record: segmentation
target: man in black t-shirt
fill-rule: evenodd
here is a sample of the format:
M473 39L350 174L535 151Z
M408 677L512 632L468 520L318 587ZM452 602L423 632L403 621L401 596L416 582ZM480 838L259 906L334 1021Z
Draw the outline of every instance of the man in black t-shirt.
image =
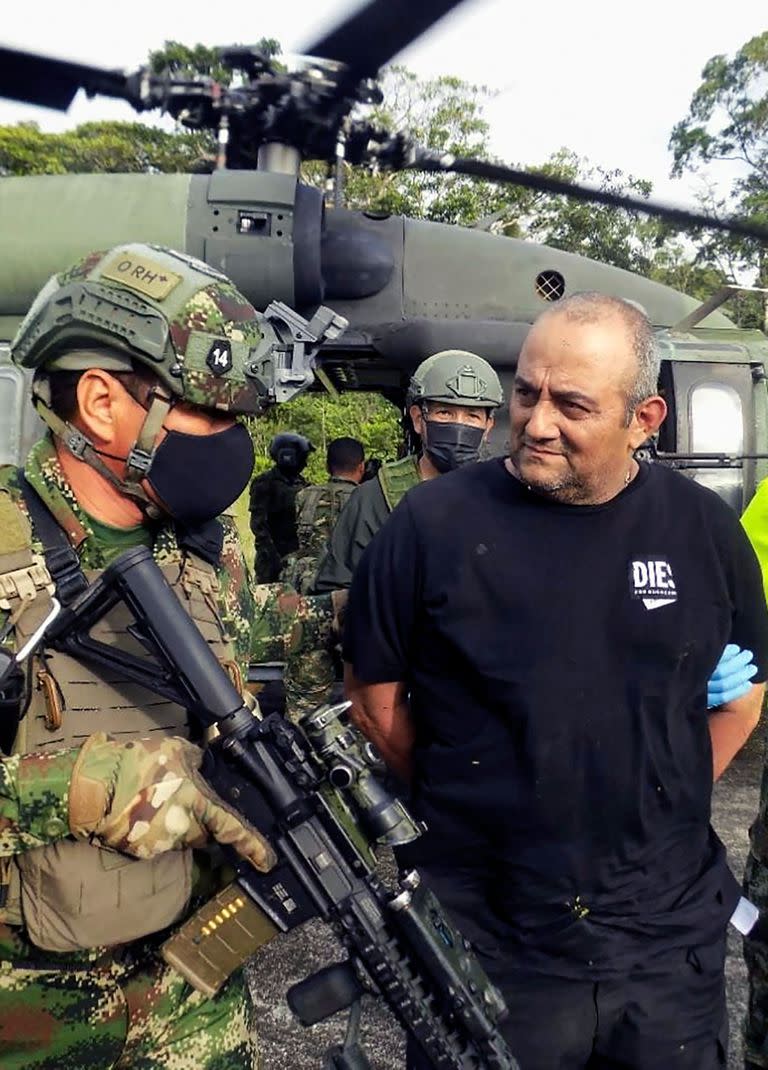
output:
M727 641L755 651L759 682L768 672L768 624L758 565L736 518L717 496L667 468L637 463L632 454L661 424L667 408L656 392L658 356L650 323L634 305L595 293L568 298L536 321L521 352L511 404L511 457L475 465L413 489L366 551L351 588L344 652L353 715L394 770L411 781L413 806L429 831L401 854L401 865L419 865L472 941L511 1009L504 1031L522 1069L712 1070L725 1065L724 932L740 894L709 821L711 787L757 724L764 684L708 712L707 682ZM408 1066L427 1066L413 1050Z

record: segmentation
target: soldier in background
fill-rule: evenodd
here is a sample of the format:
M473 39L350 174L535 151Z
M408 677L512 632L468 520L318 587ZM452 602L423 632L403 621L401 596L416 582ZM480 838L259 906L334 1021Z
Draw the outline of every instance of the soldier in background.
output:
M296 514L298 549L288 560L282 574L282 579L297 590L305 593L311 590L318 563L325 550L329 538L351 494L362 481L365 470L365 454L363 444L353 437L340 437L329 442L326 455L326 468L330 477L325 484L307 487L299 491L296 498Z
M497 374L488 362L474 353L458 350L448 350L430 356L418 366L410 382L406 397L406 407L413 434L420 442L421 452L382 465L376 476L353 493L331 536L326 553L318 568L314 591L323 592L349 588L356 565L368 544L406 492L419 483L478 459L481 446L494 426L493 412L502 402L502 388Z
M270 456L276 464L253 480L250 491L250 525L256 542L255 571L258 584L271 583L278 580L286 557L298 549L296 522L296 494L309 485L301 474L314 447L306 437L288 431L274 436L269 447Z
M50 611L53 592L66 602L65 587L80 589L129 547L147 546L219 660L241 685L249 662L323 643L321 607L279 587L253 590L233 520L224 513L246 487L253 468L252 439L235 415L260 413L271 386L270 327L223 274L191 258L154 246L135 244L92 255L51 279L34 303L10 348L15 364L34 371L33 399L50 432L34 446L23 469L0 468L0 642L11 651L19 649ZM11 757L0 756L0 1065L5 1070L106 1070L117 1065L152 1070L240 1070L258 1064L251 1008L242 974L236 973L213 1000L196 993L158 954L168 930L218 890L225 878L209 840L231 845L257 868L267 870L275 859L270 844L223 805L198 774L203 752L191 740L186 711L153 693L43 646L29 665L24 687L2 696L3 720L18 723ZM118 605L106 617L106 641L120 649L131 640Z

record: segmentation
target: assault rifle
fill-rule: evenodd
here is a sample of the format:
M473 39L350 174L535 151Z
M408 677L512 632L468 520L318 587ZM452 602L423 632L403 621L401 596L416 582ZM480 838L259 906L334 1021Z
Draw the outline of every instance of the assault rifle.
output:
M271 938L318 916L331 926L347 951L347 960L324 968L288 990L288 1005L305 1026L350 1007L346 1040L329 1051L326 1067L336 1070L371 1070L357 1039L362 993L380 995L439 1070L519 1070L497 1027L507 1011L502 998L437 900L413 870L390 889L376 873L375 843L394 845L414 839L421 830L402 803L387 792L373 773L376 754L344 717L347 704L317 709L297 727L276 714L261 719L250 709L165 580L147 548L129 549L47 626L46 644L105 667L185 707L212 739L206 748L202 772L208 782L242 817L269 836L279 861L267 875L238 860L234 882L182 925L161 950L165 958L197 988L212 995L236 967ZM89 633L117 602L126 604L134 620L129 628L137 653L106 646Z

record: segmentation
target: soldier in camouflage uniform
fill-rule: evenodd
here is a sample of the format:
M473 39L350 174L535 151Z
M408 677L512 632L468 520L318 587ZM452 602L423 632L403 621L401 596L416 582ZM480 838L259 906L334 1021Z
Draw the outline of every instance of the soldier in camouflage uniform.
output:
M0 1065L5 1070L108 1070L233 1070L258 1065L247 990L239 973L211 1000L194 991L157 953L166 933L222 885L221 865L207 843L229 844L261 870L275 861L270 845L224 806L198 774L202 751L190 740L186 712L138 685L121 681L42 645L27 665L26 687L14 705L19 727L8 756L0 758ZM15 363L35 371L33 397L50 433L34 447L23 470L0 469L0 640L11 649L20 647L50 610L54 586L28 503L34 495L63 531L89 580L126 548L146 544L221 662L241 685L250 658L282 658L327 640L332 606L301 598L285 586L253 589L232 520L220 515L247 485L253 462L251 439L234 414L257 414L270 399L274 378L273 330L221 273L182 255L155 246L133 245L93 255L50 281L36 300L11 347ZM103 619L105 641L129 649L132 640L117 606ZM4 719L14 704L5 695Z
M281 578L300 592L308 593L312 588L317 566L337 521L352 492L362 481L365 470L365 454L363 444L352 437L341 437L330 441L326 453L326 467L330 478L325 484L307 487L299 491L296 498L296 511L298 550L287 559Z
M430 479L461 465L478 459L481 446L493 427L493 412L503 401L501 384L495 371L488 362L476 354L459 350L449 350L432 355L420 364L411 379L406 397L406 408L414 436L420 443L422 452L382 465L375 478L364 483L352 496L330 539L327 550L319 565L314 587L317 593L349 588L355 568L368 544L406 492L422 480Z
M270 444L270 456L275 462L273 467L255 478L251 484L249 500L250 524L256 547L254 567L258 583L269 583L278 579L289 555L295 553L298 548L296 498L300 490L310 485L301 474L314 447L307 437L291 432L284 432L274 436Z

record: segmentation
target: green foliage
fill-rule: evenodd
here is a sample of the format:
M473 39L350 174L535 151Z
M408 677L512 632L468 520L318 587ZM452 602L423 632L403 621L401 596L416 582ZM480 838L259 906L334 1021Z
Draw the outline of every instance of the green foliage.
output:
M72 130L59 133L42 132L34 122L0 127L0 174L15 175L63 174L67 173L186 172L196 170L204 158L210 156L214 148L211 136L204 132L170 132L137 122L101 121L82 124Z
M712 57L702 70L702 80L692 97L688 114L672 131L669 145L674 157L673 174L697 171L701 166L724 161L736 161L743 166L743 174L734 182L730 198L717 200L710 192L702 200L710 210L736 213L756 223L768 224L768 30L746 42L731 60L723 54ZM762 243L729 235L703 238L696 263L712 266L729 281L751 274L757 286L768 287L768 253ZM738 313L742 325L766 327L766 304L756 294L739 298Z
M163 48L150 52L148 59L150 69L157 74L167 71L177 77L198 78L202 76L211 78L223 85L229 85L233 75L220 61L221 49L200 44L189 46L174 40L165 40ZM272 38L262 38L251 47L269 57L280 55L281 49L279 42Z
M377 457L383 460L394 459L398 456L400 443L400 415L395 407L376 394L345 394L336 399L322 393L301 396L285 404L277 406L264 417L249 422L256 455L255 473L263 472L273 464L269 454L269 444L273 436L282 431L293 431L308 437L315 447L304 474L311 482L320 483L326 479L325 454L328 444L332 439L343 436L355 437L363 443L367 457Z
M644 274L649 274L658 248L664 239L663 229L659 223L645 219L637 213L589 202L527 191L519 206L520 214L510 224L505 222L503 231L514 236L524 236L551 246ZM565 147L552 156L543 167L532 169L568 182L592 185L602 191L648 197L652 190L651 182L622 174L620 170L608 171L600 167L592 167L587 161Z
M712 57L702 70L702 82L693 94L687 117L674 126L669 144L674 156L673 173L678 175L701 164L719 160L737 160L747 165L750 173L758 178L764 189L768 184L768 30L747 42L731 60L722 54Z

